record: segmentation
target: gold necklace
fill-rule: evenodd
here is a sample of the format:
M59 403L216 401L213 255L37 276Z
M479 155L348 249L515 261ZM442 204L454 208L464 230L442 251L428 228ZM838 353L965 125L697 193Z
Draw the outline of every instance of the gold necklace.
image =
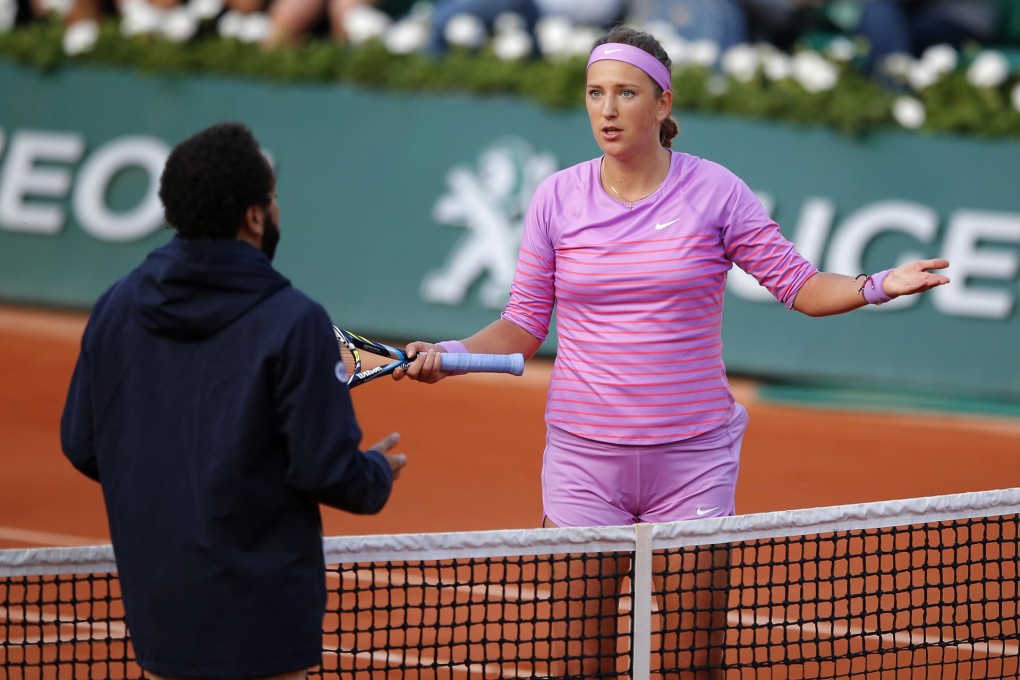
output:
M609 186L613 193L616 194L620 201L627 205L628 210L632 210L635 204L642 201L652 194L655 190L647 193L638 199L631 201L625 199L619 191L615 187L609 179L605 169L604 159L600 166L600 168L602 177Z

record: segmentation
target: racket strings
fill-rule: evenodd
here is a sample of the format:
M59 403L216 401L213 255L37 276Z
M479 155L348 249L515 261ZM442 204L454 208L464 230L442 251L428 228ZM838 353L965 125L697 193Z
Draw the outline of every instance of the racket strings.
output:
M357 352L341 341L342 342L338 342L340 356L344 366L348 381L361 370L361 365L360 358Z

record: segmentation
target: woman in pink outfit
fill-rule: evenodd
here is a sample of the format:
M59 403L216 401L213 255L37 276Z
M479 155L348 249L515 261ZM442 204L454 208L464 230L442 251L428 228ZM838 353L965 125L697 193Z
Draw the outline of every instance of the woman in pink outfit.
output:
M574 527L673 521L734 515L735 485L747 413L732 397L722 359L721 319L727 273L734 263L752 275L788 308L814 317L838 314L949 283L946 276L928 271L948 267L946 259L921 260L863 278L820 272L798 253L744 182L717 163L670 149L679 127L672 117L671 61L653 36L620 26L595 42L588 64L585 100L593 134L604 155L554 173L538 187L529 207L509 303L499 319L467 339L436 343L414 342L406 346L415 363L395 376L431 383L444 378L437 355L442 352L517 353L532 357L546 338L556 309L558 343L546 408L547 437L542 474L544 526ZM693 587L665 589L677 603L662 602L665 632L676 637L662 644L677 653L662 664L688 677L721 672L721 637L724 633L728 550L722 547L696 559L675 556L663 574L699 573ZM587 597L586 627L566 647L584 646L584 660L568 661L562 676L615 677L615 590L620 577L601 578L594 597L590 580L576 585ZM601 575L626 573L607 557Z

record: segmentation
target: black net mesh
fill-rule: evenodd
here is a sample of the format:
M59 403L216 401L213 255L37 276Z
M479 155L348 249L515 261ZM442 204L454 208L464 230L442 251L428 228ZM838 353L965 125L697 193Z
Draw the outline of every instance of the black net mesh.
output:
M881 678L1013 678L1020 677L1018 619L1018 516L1001 510L1002 492L996 492L996 514L944 518L942 496L931 499L939 517L918 522L913 498L909 524L884 519L876 528L866 506L817 509L808 529L781 529L786 513L650 526L663 534L640 560L636 544L621 550L621 539L634 535L635 527L511 532L513 540L501 547L502 532L326 539L328 606L324 619L322 666L311 670L312 677L335 678L765 678L778 679ZM109 546L87 548L0 551L0 675L5 678L144 678L134 659ZM1005 500L1018 506L1020 490L1010 490ZM634 572L636 564L649 564L648 574ZM964 501L983 501L980 495L964 494ZM864 517L855 525L846 516Z

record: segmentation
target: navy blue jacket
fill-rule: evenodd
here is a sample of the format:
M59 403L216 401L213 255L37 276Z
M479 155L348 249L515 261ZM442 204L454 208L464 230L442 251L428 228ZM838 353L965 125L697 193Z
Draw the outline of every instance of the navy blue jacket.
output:
M381 453L360 451L361 435L346 385L335 377L339 351L325 309L291 286L257 248L236 240L191 241L175 237L99 298L87 323L61 423L63 452L79 470L101 483L124 597L127 623L139 662L145 670L165 676L216 678L264 676L321 664L322 625L326 597L319 502L358 514L380 511L392 487L392 472Z

